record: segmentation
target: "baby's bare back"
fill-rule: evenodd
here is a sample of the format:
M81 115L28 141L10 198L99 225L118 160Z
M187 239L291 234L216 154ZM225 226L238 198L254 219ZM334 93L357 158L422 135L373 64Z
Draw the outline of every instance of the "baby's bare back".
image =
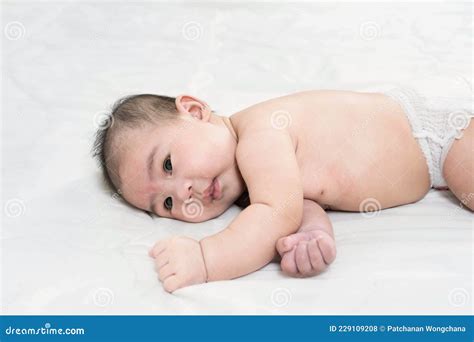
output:
M337 210L359 211L364 203L373 204L385 208L413 202L422 198L429 189L429 177L428 168L421 150L412 134L409 123L402 109L395 101L380 93L369 93L329 90L317 90L298 93L270 100L251 107L234 115L235 122L241 123L245 120L259 120L260 114L272 112L271 119L276 129L287 129L293 141L303 184L304 197L316 201L322 206Z

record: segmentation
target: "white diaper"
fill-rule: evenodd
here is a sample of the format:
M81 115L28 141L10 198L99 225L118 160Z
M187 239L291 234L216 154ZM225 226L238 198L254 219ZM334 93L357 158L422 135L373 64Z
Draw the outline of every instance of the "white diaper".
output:
M382 92L400 103L406 114L411 126L414 136L417 140L427 161L431 182L431 187L438 188L443 188L447 186L446 182L443 176L443 166L447 155L455 139L460 139L463 134L463 130L468 127L470 120L474 117L473 112L473 102L472 97L447 97L427 95L408 87L397 87Z

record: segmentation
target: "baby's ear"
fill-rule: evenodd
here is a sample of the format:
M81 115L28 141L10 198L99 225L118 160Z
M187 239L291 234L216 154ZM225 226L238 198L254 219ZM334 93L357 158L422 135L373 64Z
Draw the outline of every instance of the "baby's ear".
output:
M209 106L203 101L197 98L190 95L183 94L176 97L176 108L180 114L189 115L199 120L205 120L205 121L209 120L210 114L211 112Z

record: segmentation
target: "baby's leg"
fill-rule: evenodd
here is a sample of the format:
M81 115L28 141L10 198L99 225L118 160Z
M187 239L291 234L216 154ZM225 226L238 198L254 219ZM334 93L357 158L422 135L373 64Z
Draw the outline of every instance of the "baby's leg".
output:
M295 233L279 239L276 246L277 250L281 257L281 265L283 272L296 277L306 277L316 275L325 270L329 264L333 262L336 256L336 248L333 230L329 218L323 209L314 201L305 200L303 219L300 229Z
M443 168L443 174L449 188L460 201L471 210L474 211L474 120L471 120L470 124L463 132L462 138L455 140L452 145L447 155Z

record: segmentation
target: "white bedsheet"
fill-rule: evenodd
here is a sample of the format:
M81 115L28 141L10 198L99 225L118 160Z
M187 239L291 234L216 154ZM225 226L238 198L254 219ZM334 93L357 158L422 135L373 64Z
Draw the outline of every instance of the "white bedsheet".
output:
M240 210L234 206L218 218L198 225L150 217L110 197L100 185L100 174L89 153L96 120L120 95L147 92L175 95L185 91L201 97L224 116L259 101L304 89L365 89L380 85L421 83L443 92L456 87L472 92L472 14L470 4L300 3L139 3L16 2L2 5L2 156L1 311L8 314L472 314L473 215L461 207L450 192L433 190L419 203L385 210L370 219L358 213L328 212L334 226L338 249L337 259L323 275L307 279L294 279L283 275L276 262L237 280L214 282L181 289L170 295L161 288L147 252L156 240L179 234L201 238L223 229ZM445 81L429 82L434 77Z

